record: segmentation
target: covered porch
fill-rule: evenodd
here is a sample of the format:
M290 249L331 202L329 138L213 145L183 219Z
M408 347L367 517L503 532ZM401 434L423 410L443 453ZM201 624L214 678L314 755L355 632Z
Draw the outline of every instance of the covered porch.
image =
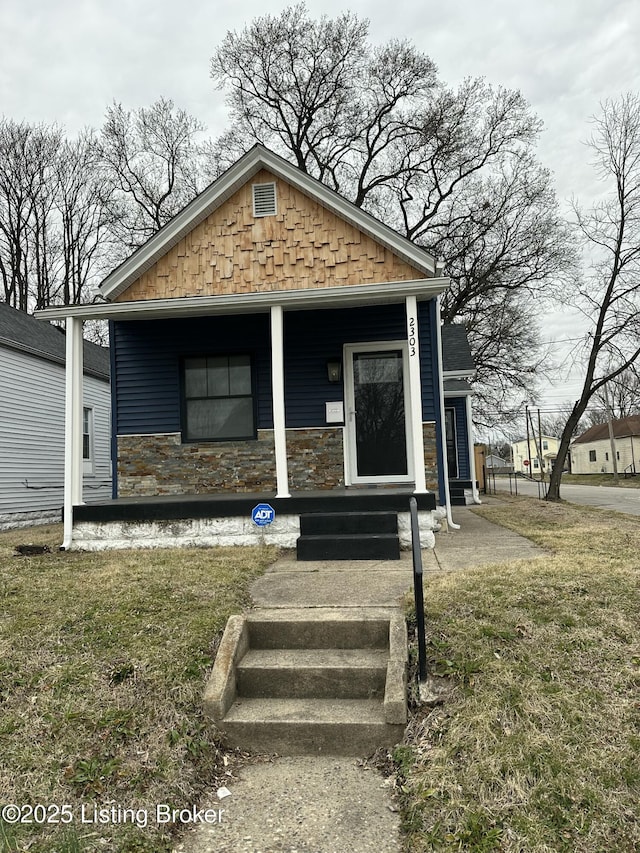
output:
M292 546L302 512L366 510L403 512L408 509L408 494L422 498L421 510L430 515L424 526L431 532L436 523L431 516L437 501L426 480L423 391L425 384L432 389L433 414L432 431L444 429L441 360L435 354L427 378L421 365L420 304L424 302L423 325L433 337L433 353L440 351L438 297L446 283L441 279L371 286L365 285L305 291L161 300L76 306L41 312L41 317L65 316L67 327L66 468L64 515L64 548L89 547L90 540L104 547L136 547L130 532L136 527L139 544L161 544L156 529L141 530L143 525L180 526L182 539L205 544L238 542L271 539L281 545ZM110 502L85 504L82 493L82 326L84 319L104 319L126 325L129 320L151 326L156 320L165 321L212 318L239 319L266 315L262 386L267 392L267 430L257 430L255 447L266 434L274 481L265 489L225 482L225 488L174 489L172 493L121 494ZM294 474L299 435L309 436L296 425L291 426L291 392L285 400L285 385L296 385L286 367L285 321L288 316L295 330L301 317L317 316L318 335L323 336L322 316L347 309L372 310L377 305L400 312L394 338L403 349L408 473L401 484L383 475L376 484L350 476L346 462L343 482L319 491L310 480L307 488L300 488L301 474ZM265 499L274 507L278 519L268 532L247 526L251 508ZM346 387L340 389L343 417L330 427L340 435L343 446L347 446L350 423L356 415ZM446 461L443 457L444 435L434 435L438 448L439 503L447 505ZM130 438L119 434L115 392L114 396L114 461L118 461L118 441ZM387 351L392 344L382 336L375 347ZM186 447L179 434L167 431L171 441Z

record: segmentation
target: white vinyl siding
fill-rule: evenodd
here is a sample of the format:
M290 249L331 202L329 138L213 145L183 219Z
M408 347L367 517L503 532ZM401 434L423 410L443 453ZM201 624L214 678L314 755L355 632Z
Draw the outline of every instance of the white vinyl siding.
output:
M611 444L609 438L587 443L576 443L571 446L571 469L573 473L581 474L598 473L613 473L613 462L611 458ZM630 437L615 438L617 468L620 474L635 462L636 471L640 471L640 436ZM595 453L595 462L592 458ZM605 458L608 452L609 458Z
M0 346L0 525L11 521L11 517L28 513L60 513L63 501L64 463L64 409L65 375L64 366L11 349ZM93 409L94 431L94 462L92 472L84 479L84 501L111 498L110 435L110 396L108 383L89 376L84 376L84 403Z

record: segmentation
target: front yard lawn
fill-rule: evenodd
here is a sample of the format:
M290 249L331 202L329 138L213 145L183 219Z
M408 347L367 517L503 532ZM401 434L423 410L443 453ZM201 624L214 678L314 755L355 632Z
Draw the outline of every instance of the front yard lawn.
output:
M274 549L207 549L64 553L55 550L62 532L58 526L0 533L0 804L50 807L46 815L59 823L39 823L45 813L33 811L31 824L0 823L0 850L28 850L34 853L74 853L103 850L160 853L171 849L172 835L181 825L133 822L134 809L154 814L158 803L182 810L197 804L200 793L224 778L226 757L201 714L203 685L228 617L249 605L248 585L275 557ZM93 820L93 807L131 809L131 820L102 823ZM12 556L16 544L33 541L51 546L51 553L30 557ZM56 813L55 808L66 804L71 809Z
M636 518L570 505L552 505L530 499L505 497L505 504L479 510L487 518L523 534L552 551L549 557L452 573L424 580L431 671L451 678L456 686L450 699L440 706L418 710L403 744L396 750L407 851L506 851L510 853L640 851L640 523Z

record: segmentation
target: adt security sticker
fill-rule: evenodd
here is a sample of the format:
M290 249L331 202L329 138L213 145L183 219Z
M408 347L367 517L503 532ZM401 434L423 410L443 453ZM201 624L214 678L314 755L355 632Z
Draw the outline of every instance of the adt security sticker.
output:
M275 510L268 504L263 503L259 504L252 510L251 517L256 526L263 527L270 525L275 520Z

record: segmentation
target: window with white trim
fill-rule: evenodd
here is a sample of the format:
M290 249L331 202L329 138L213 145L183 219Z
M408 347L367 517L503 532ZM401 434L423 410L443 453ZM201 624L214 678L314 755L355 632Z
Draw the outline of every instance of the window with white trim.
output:
M251 360L249 354L235 354L184 358L183 365L183 437L184 441L251 439L256 437Z
M594 450L590 450L589 453L589 461L592 462L596 462L596 451Z
M91 472L93 469L94 453L94 446L93 409L90 407L83 407L83 421L82 448L83 468L85 472Z

